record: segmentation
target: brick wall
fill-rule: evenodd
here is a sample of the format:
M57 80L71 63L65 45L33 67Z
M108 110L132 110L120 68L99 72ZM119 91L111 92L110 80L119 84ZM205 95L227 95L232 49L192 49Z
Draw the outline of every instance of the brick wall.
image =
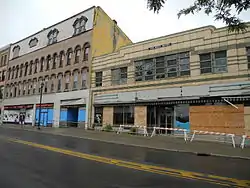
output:
M109 125L113 125L113 107L104 107L103 110L103 126L111 124Z
M199 130L212 131L229 133L233 133L241 135L244 134L244 106L242 105L237 105L238 109L228 105L219 106L213 105L209 106L190 106L190 126L191 130Z
M146 126L147 124L147 106L135 106L134 114L135 118L134 123L136 126Z
M244 116L245 128L245 132L249 137L250 135L250 107L248 106L246 107L244 107Z

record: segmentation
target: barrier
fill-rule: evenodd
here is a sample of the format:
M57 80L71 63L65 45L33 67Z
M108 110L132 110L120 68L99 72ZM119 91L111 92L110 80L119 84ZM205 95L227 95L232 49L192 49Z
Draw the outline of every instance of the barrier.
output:
M193 141L196 134L200 134L213 135L223 136L227 136L231 137L233 147L235 148L235 138L234 140L235 134L231 134L218 132L202 131L194 130L191 138L190 141L191 142Z
M247 138L250 138L249 136L245 135L244 136L243 134L242 139L240 146L242 149L245 147L245 143Z
M173 128L165 128L159 127L155 127L154 126L153 131L151 135L151 137L155 136L156 134L156 130L164 130L168 131L166 130L175 131L179 131L183 132L184 136L185 143L188 139L187 133L187 129L183 129Z
M148 136L147 127L146 126L142 126L128 125L120 125L118 130L117 133L118 134L122 133L123 131L124 133L124 128L142 128L143 130L143 134L144 136Z

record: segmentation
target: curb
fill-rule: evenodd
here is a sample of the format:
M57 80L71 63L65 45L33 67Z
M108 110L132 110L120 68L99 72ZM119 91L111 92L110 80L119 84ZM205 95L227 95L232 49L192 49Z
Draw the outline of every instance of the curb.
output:
M84 137L71 135L62 133L60 133L44 132L30 129L13 127L8 127L0 126L2 128L11 129L22 130L32 132L36 132L44 134L48 134L52 135L68 137L91 140L104 142L113 144L117 144L121 145L137 147L143 148L160 150L167 151L183 153L187 153L192 154L203 157L208 157L210 156L217 157L232 158L237 159L250 160L250 157L236 156L219 154L215 153L205 153L181 150L169 149L158 147L152 147L143 145L133 144L126 143L117 141L116 142L105 140L88 137Z

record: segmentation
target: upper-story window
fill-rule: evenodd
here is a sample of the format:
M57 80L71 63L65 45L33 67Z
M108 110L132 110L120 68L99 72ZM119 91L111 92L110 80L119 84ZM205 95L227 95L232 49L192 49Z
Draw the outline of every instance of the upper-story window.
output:
M6 65L7 61L7 55L4 55L4 64L2 65Z
M5 81L6 76L6 72L7 71L3 70L2 75L2 81Z
M200 70L201 74L210 73L214 73L227 72L227 51L225 50L223 51L219 51L211 53L200 54Z
M16 66L16 71L15 78L18 78L19 70L19 65Z
M49 79L47 75L45 78L44 87L44 92L47 93L48 91L48 83Z
M9 68L8 71L8 80L10 80L11 76L11 68Z
M103 72L99 71L101 72L96 72L95 75L95 83L96 87L98 87L102 86L102 80Z
M112 69L111 71L112 81L112 85L116 85L125 84L127 83L127 67L123 67L123 68Z
M64 56L64 51L62 51L60 52L59 61L59 68L63 67L64 58L65 54Z
M137 61L135 63L135 81L143 81L160 79L172 77L177 77L186 75L190 75L190 67L189 56L189 52L183 52L185 53L172 54L170 55L153 58Z
M37 80L35 79L33 79L33 92L31 93L35 94L36 92L36 86Z
M3 66L4 64L4 56L1 56L1 64L0 65Z
M67 60L66 65L70 65L71 64L72 54L72 49L70 49L72 48L68 49L67 54Z
M26 93L26 82L24 80L23 85L23 95L27 94Z
M42 72L45 66L45 61L44 57L42 57L40 63L40 72Z
M82 69L82 89L86 89L87 87L87 69L85 68L86 69Z
M15 58L19 56L20 48L20 46L18 45L14 47L12 51L13 53L13 58Z
M69 90L70 78L70 73L66 73L65 78L65 89L66 91Z
M85 43L83 49L84 52L83 57L83 61L88 61L90 49L90 44L89 43Z
M73 89L77 89L78 87L78 69L76 72L75 70L73 74L74 78L73 85Z
M75 63L79 63L80 61L81 47L79 44L77 47L76 45L75 52Z
M247 55L248 69L250 69L250 47L247 47L246 49Z
M35 38L32 38L29 42L29 47L31 48L36 46L38 42L38 40L35 36Z
M15 66L14 68L13 66L12 71L11 79L14 79L15 73Z
M54 53L53 56L53 60L52 69L55 69L56 67L57 57L57 53Z
M28 62L26 62L25 65L24 76L27 76L28 68Z
M62 74L60 74L59 73L58 78L57 90L60 91L62 90Z
M54 29L50 31L47 36L48 38L48 45L52 44L57 42L57 37L59 33L60 32L56 29Z
M74 35L80 34L81 33L85 31L86 31L86 24L88 20L89 19L84 16L81 17L76 19L74 23L73 22L74 31Z
M29 70L29 75L33 74L32 73L32 71L33 61L30 61Z
M22 77L23 71L23 64L20 65L19 77Z
M51 60L51 56L49 55L48 54L47 59L46 70L49 70L50 68Z
M39 64L39 59L36 59L34 65L34 74L37 73L37 68Z

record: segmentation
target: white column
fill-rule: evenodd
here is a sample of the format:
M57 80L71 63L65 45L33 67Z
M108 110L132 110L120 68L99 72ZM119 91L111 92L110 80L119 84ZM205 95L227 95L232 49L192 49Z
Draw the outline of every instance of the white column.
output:
M86 98L85 97L86 107L85 122L85 129L87 129L89 120L89 116L88 116L90 112L89 111L89 105L92 105L90 103L89 96L89 92Z
M59 127L60 115L60 100L56 100L54 104L54 116L53 121L54 119L53 126L54 127Z
M36 104L33 104L33 111L32 115L33 113L32 120L32 126L35 126L36 118Z
M4 104L2 102L1 111L1 115L0 124L2 125L3 124L4 114Z

